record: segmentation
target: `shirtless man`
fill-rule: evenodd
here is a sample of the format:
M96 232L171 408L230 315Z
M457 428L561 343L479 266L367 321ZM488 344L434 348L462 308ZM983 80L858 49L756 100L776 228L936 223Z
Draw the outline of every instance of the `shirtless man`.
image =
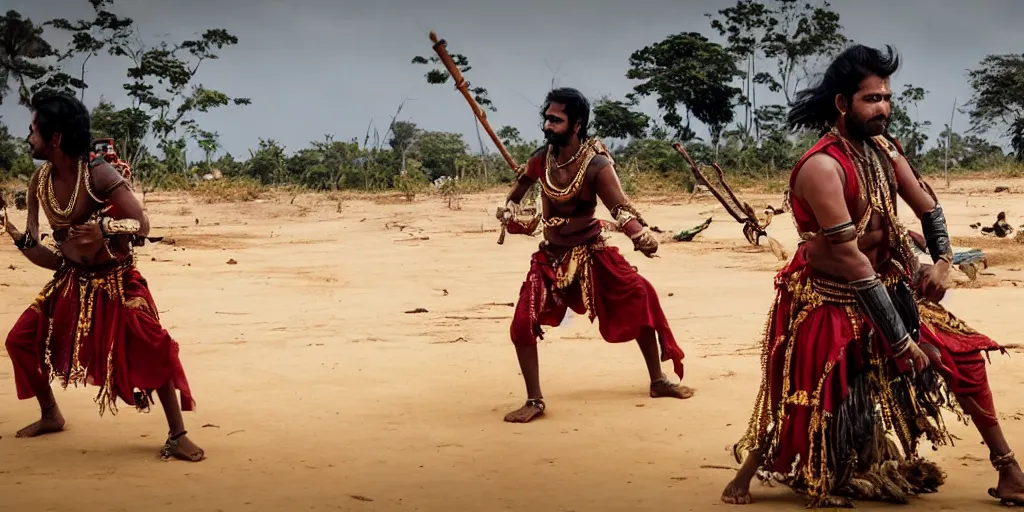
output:
M532 232L534 228L518 218L519 203L534 183L541 183L544 238L538 251L533 254L530 269L522 286L510 330L529 398L523 407L504 416L507 422L527 422L544 413L546 407L540 387L537 338L542 335L541 326L558 326L570 307L579 314L588 313L590 320L598 319L600 332L607 342L618 343L637 340L647 365L651 397L690 398L694 392L690 388L670 381L662 371L660 362L672 359L676 375L683 377L683 353L676 343L653 286L625 260L616 247L606 245L600 221L594 217L598 198L609 209L621 231L631 238L636 250L652 258L659 245L640 215L625 197L607 149L588 133L590 106L585 97L576 89L562 88L549 92L542 110L543 128L547 145L535 151L525 166L498 217L505 220L509 233Z
M986 373L984 353L1002 347L969 327L940 306L952 257L946 222L936 196L907 161L897 141L887 134L892 95L889 79L900 63L894 54L856 44L835 58L818 86L800 92L788 116L790 127L824 131L824 135L796 164L790 182L791 210L803 243L775 280L777 296L770 312L763 348L764 374L749 427L734 453L746 449L749 455L721 497L726 503L750 504L749 485L755 474L772 475L808 495L810 507L852 506L851 498L904 502L909 495L936 491L943 479L937 466L916 456L921 436L936 446L949 441L939 406L954 407L943 399L951 393L977 426L1000 478L988 494L1006 503L1024 503L1024 476L999 426ZM919 265L907 232L895 213L898 194L921 220L923 236L934 265ZM902 454L882 435L891 427Z
M6 348L12 360L18 399L37 398L41 412L40 420L20 430L16 437L31 437L63 430L65 423L49 383L56 377L65 389L69 383L99 386L96 399L101 416L106 409L115 414L117 399L144 411L151 406L153 389L158 393L170 429L161 456L199 462L205 452L187 437L181 410L193 411L194 403L178 354L179 346L160 325L157 310L145 280L134 265L133 246L143 244L150 228L147 216L124 177L102 158L87 162L91 143L89 110L76 98L59 93L41 92L32 97L33 118L27 140L34 159L46 161L33 175L29 184L27 230L22 234L4 218L4 227L22 253L33 264L56 272L53 278L18 320L6 339ZM53 232L56 251L40 243L39 209L45 213ZM180 406L176 392L182 394Z

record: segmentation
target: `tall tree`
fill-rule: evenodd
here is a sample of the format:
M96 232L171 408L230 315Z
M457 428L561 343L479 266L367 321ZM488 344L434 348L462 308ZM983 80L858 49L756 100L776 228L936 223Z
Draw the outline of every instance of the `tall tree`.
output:
M971 131L982 134L1001 128L1004 134L1008 136L1018 161L1024 161L1024 54L1000 54L987 56L981 60L977 68L968 72L969 82L974 92L967 105L971 122Z
M120 17L108 10L114 0L88 0L94 9L94 18L90 20L81 19L73 22L62 18L55 19L44 23L59 29L70 32L73 38L67 49L59 53L58 62L65 61L79 55L81 59L80 75L75 85L79 92L80 99L84 101L86 85L86 71L89 60L100 52L106 49L113 55L114 47L127 44L132 34L131 30L134 23L132 19Z
M36 26L31 19L23 18L20 13L10 9L0 20L0 105L12 89L10 83L12 81L16 82L19 104L28 105L31 97L30 85L46 76L50 68L40 60L54 55L53 47L42 37L43 26Z
M907 158L916 164L923 155L928 136L925 131L931 124L929 120L919 121L918 104L923 101L928 91L910 84L906 84L903 90L893 103L890 128L893 134L900 142L906 152Z
M763 42L765 56L776 61L777 73L775 77L768 74L758 75L758 80L768 86L771 91L782 93L788 105L797 91L816 75L812 70L820 59L833 56L847 44L848 38L843 34L839 14L832 10L829 2L825 1L818 7L798 0L775 0L772 15L775 19L772 29L767 33Z
M391 127L391 137L388 142L391 149L399 155L401 163L400 174L404 175L406 172L407 154L416 142L421 132L415 123L406 121L395 121Z
M199 127L194 115L229 105L250 105L252 100L245 98L233 98L222 92L193 82L202 62L219 58L217 51L238 43L238 38L223 29L209 29L198 39L184 41L173 46L164 41L154 47L146 47L138 38L112 45L111 54L129 57L134 64L126 71L130 81L123 86L132 99L134 108L145 110L151 119L150 129L159 146L166 153L184 151L188 133L193 133ZM184 164L177 170L186 171Z
M611 100L607 96L596 101L593 110L593 130L599 137L620 139L644 137L651 120L646 114L632 110L637 106L635 101L626 102Z
M716 144L725 126L735 118L734 108L742 91L731 85L734 79L741 75L733 55L716 43L710 42L704 35L694 32L671 35L655 44L636 51L629 57L630 68L626 74L627 78L644 81L634 87L632 98L655 95L659 109L663 112L662 118L666 125L676 130L678 139L685 141L696 136L690 126L691 116L705 124L711 133L712 143Z
M774 30L778 23L769 7L760 1L750 0L738 0L736 5L719 10L717 18L710 14L705 15L712 19L711 25L728 43L727 49L741 62L745 71L742 71L743 89L741 100L744 110L743 130L748 136L752 128L757 132L755 114L757 110L756 91L755 84L768 82L765 72L758 72L758 63L768 39L768 35Z

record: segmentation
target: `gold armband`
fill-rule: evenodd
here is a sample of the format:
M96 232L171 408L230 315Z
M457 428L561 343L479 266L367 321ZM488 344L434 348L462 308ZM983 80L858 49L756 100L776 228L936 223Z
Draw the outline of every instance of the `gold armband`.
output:
M115 219L108 217L104 217L100 219L101 232L106 236L113 236L137 234L141 228L141 223L134 219Z
M852 222L849 222L821 230L823 234L832 244L839 244L851 241L857 239L857 226Z
M631 220L636 219L642 227L647 227L647 223L643 219L639 212L629 203L622 203L612 208L610 212L615 219L620 229L621 229Z

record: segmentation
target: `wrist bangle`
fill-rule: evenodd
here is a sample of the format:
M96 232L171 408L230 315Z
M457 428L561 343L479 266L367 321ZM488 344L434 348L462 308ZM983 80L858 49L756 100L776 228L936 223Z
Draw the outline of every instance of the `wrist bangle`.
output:
M36 241L33 237L32 238L27 230L23 235L14 241L16 247L20 250L24 251L32 248L36 245Z

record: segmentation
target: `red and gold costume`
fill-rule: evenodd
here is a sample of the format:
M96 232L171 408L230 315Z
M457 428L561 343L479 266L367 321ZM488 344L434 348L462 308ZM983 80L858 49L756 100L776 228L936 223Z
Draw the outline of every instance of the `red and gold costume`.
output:
M146 281L135 267L132 251L131 219L118 219L119 214L113 206L100 198L119 186L130 186L123 180L98 193L92 189L89 167L84 165L68 208L61 209L54 195L48 165L44 164L37 173L37 188L34 192L55 233L82 222L72 217L79 190L84 188L95 208L88 221L100 222L117 250L128 249L127 258L85 268L64 260L52 279L17 321L5 342L13 365L18 399L35 397L35 391L56 378L65 389L70 384L99 386L96 399L101 416L106 409L116 414L117 399L144 411L152 403L151 392L170 381L180 393L182 410L191 411L195 405L179 356L179 346L160 324L158 311Z
M607 149L597 139L587 139L573 159L579 162L579 169L567 187L561 188L552 184L551 171L556 165L551 153L539 152L528 160L525 171L527 177L540 183L542 190L543 215L524 220L513 218L506 223L509 233L532 234L539 222L544 225L545 239L532 257L529 271L522 286L510 329L512 343L536 345L538 337L543 337L542 326L559 326L569 307L578 314L587 313L592 323L597 318L602 338L611 344L637 340L644 328L651 329L658 335L662 361L672 360L676 374L682 379L684 354L676 342L653 286L632 267L616 247L606 245L603 222L594 217L598 196L595 171L589 163L599 154L612 161ZM644 226L643 236L651 236L639 215L628 203L612 208L620 226L634 220Z
M920 318L919 346L929 355L942 380L930 369L913 378L898 369L887 344L872 328L867 317L858 306L854 287L818 272L807 264L807 245L801 244L790 263L775 276L776 297L769 313L762 348L763 379L747 431L736 447L737 458L743 448L762 452L761 479L774 478L808 494L813 504L821 505L827 496L836 495L867 499L900 499L910 494L934 491L943 478L935 466L915 457L921 435L937 446L950 441L939 412L942 405L968 421L950 394L971 397L986 414L974 420L996 422L991 392L987 380L984 352L1002 349L997 343L967 326L937 303L915 299ZM851 157L839 136L832 133L824 135L798 162L791 177L790 188L802 164L815 153L826 153L840 163L846 175L845 199L852 213L861 198L868 197L869 205L857 226L862 235L873 212L885 218L889 240L884 264L877 270L889 290L901 283L911 287L920 266L909 244L907 233L896 217L896 187L892 161L903 152L898 143L879 136L866 146L875 172L868 171ZM790 197L796 227L805 241L820 230L808 205L798 197ZM885 434L894 435L906 457L900 455Z

